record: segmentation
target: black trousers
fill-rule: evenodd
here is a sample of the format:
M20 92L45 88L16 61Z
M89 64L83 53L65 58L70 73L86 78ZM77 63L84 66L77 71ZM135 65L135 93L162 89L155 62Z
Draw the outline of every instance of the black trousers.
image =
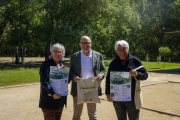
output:
M139 120L139 114L140 110L138 109L136 109L134 101L127 102L123 102L113 101L113 103L117 116L118 120L127 120L127 114L129 118L129 120Z

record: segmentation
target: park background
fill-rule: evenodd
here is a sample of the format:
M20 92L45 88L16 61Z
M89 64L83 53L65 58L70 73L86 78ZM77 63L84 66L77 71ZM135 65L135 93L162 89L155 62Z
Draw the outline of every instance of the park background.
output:
M75 52L80 50L79 43L81 36L86 35L90 36L93 43L92 48L93 49L103 54L105 58L114 58L116 55L114 48L115 41L124 39L130 44L130 53L142 60L151 61L165 61L172 62L170 61L179 62L180 60L180 43L179 36L165 37L165 32L179 31L180 19L180 0L0 0L0 56L5 57L10 57L15 58L14 62L18 64L24 62L24 57L45 57L45 61L49 59L51 45L58 42L64 45L66 49L66 57L70 57Z
M179 108L180 96L179 86L180 78L180 42L179 38L180 12L180 0L0 0L0 102L0 119L13 120L42 120L43 116L41 111L38 107L40 88L39 68L42 62L49 59L50 53L50 46L55 43L60 43L64 45L66 49L64 64L69 66L69 59L72 54L80 50L79 43L81 36L86 35L91 37L93 44L91 48L103 54L105 66L107 71L110 62L116 55L114 48L115 41L124 39L130 44L130 53L138 58L142 61L143 65L148 71L149 76L147 80L142 82L142 88L144 99L144 108L141 109L140 120L179 120L180 116ZM99 120L113 120L117 119L112 103L107 101L104 93L100 98L102 103L97 105L98 109L97 115ZM62 117L63 120L68 120L72 119L73 105L72 98L69 94L67 110L65 107ZM86 106L84 106L82 120L88 120ZM105 91L105 79L101 85L103 89L103 94ZM169 37L169 32L173 32ZM69 83L69 92L71 87ZM153 109L159 111L153 111Z

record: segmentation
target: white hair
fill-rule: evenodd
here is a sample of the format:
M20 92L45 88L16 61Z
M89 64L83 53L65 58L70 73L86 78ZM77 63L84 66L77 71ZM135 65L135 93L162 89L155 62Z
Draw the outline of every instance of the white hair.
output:
M129 52L129 44L124 40L120 40L116 42L115 46L115 50L116 52L118 47L120 44L123 48L124 46Z
M53 50L57 48L62 50L63 54L62 59L60 60L64 60L65 52L65 48L62 44L56 43L52 45L50 49L51 53L51 56L53 51Z

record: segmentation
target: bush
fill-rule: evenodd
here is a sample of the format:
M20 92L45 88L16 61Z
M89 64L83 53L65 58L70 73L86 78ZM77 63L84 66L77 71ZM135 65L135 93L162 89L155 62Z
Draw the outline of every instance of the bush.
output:
M171 62L171 58L169 58L169 62Z
M161 61L161 55L160 55L158 57L157 55L156 61L157 59L158 65Z
M170 48L168 47L161 47L159 48L159 52L163 57L164 55L164 69L165 67L165 58L169 56L171 52Z
M150 58L149 59L148 55L147 53L145 60L147 62L149 62Z

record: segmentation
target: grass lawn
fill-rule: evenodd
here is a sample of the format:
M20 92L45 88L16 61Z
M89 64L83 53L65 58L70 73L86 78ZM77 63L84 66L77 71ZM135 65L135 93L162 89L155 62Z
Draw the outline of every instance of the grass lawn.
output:
M5 86L16 85L23 84L32 83L36 83L40 81L39 70L39 68L30 68L26 67L12 68L8 67L8 68L0 70L0 86Z
M180 69L180 63L170 63L172 62L168 63L170 62L165 62L165 65L164 62L160 62L158 65L158 62L148 62L142 61L143 66L149 71L161 70L176 69Z
M161 61L158 65L158 62L149 62L141 61L143 66L145 67L147 71L163 70L174 69L180 69L180 63L170 63L172 62L168 63L170 62L165 62L165 66L163 61L162 63ZM108 66L111 61L112 60L104 60L105 65L106 67L105 66L106 70L106 74L107 73L109 66Z
M40 80L39 71L40 65L36 66L26 67L0 67L0 87L5 86L16 85L23 84L34 83L38 83ZM148 62L142 61L143 66L147 69L147 71L163 70L172 69L176 69L180 68L180 63L172 63L166 62L164 68L164 62L160 62L159 64L156 62ZM109 63L111 62L110 58L109 60L104 60L104 61L106 68L106 72L108 71ZM68 66L68 63L67 64Z

